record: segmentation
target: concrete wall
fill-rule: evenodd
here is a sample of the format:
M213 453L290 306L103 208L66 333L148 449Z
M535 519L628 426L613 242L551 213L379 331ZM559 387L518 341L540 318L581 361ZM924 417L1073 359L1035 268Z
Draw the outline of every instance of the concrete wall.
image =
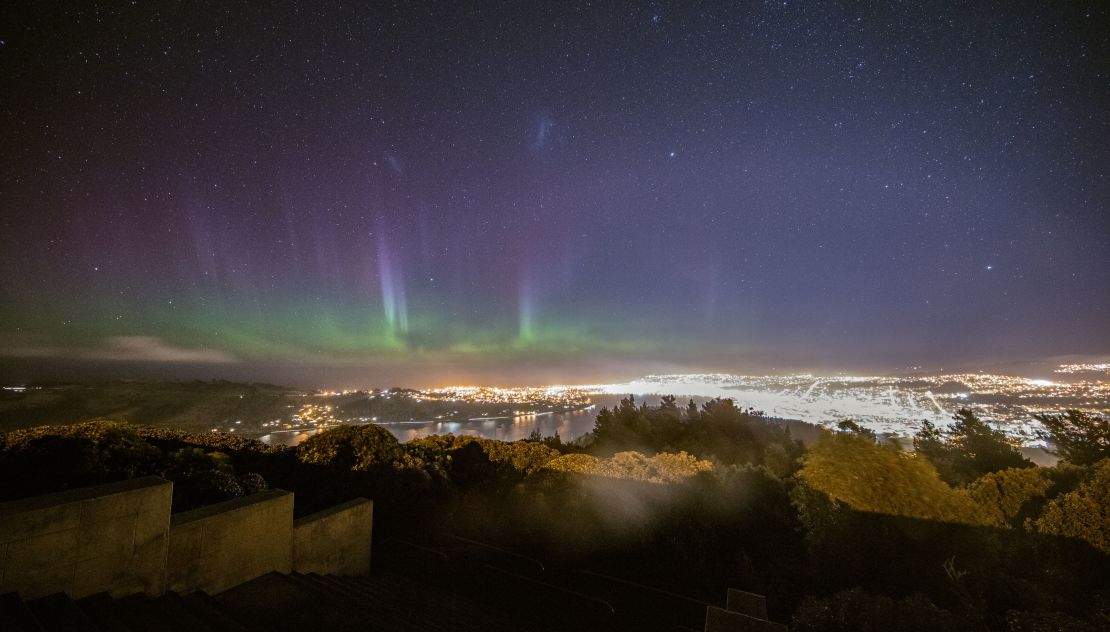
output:
M152 595L163 594L166 583L165 564L173 483L157 477L147 477L40 496L0 504L0 594L16 590L26 599L63 591L75 599L108 589L115 597L143 592Z
M730 588L727 590L726 605L726 610L736 612L760 619L768 619L765 596L736 589Z
M788 628L784 625L753 617L744 614L710 606L707 610L704 632L788 632Z
M293 549L294 557L293 564L294 570L304 573L347 575L357 575L368 574L370 567L371 543L373 519L373 503L369 499L359 498L294 521Z
M272 571L287 573L293 570L326 574L357 575L369 572L373 514L373 502L361 498L298 520L294 530L292 493L274 489L171 516L172 483L157 477L146 477L0 504L0 595L13 590L28 600L61 591L76 599L105 590L118 597L142 592L157 596L168 590L184 593L200 590L213 594Z
M175 515L172 520L169 538L167 589L182 593L200 590L213 594L272 571L287 573L292 570L293 530L293 493L282 490L274 489Z

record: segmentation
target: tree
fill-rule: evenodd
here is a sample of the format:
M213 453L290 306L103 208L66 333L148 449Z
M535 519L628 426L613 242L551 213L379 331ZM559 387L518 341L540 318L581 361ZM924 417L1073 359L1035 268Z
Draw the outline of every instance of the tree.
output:
M612 409L602 408L596 419L593 434L595 440L594 445L607 452L615 452L621 449L643 446L650 442L651 429L645 415L647 411L636 406L635 397L630 396L621 400L619 406Z
M521 476L538 472L547 462L560 455L557 450L542 442L529 439L513 442L508 442L465 435L449 435L432 435L412 440L403 446L409 452L418 453L421 459L430 462L434 462L453 472L459 469L459 458L465 456L473 463L478 453L488 462L503 466ZM477 451L473 454L467 456L465 451Z
M297 447L298 458L305 463L328 465L342 469L365 470L375 466L391 465L401 457L402 449L395 437L385 429L373 424L354 426L340 426L312 436Z
M968 488L969 495L982 508L985 517L989 518L997 526L1021 527L1026 518L1036 515L1037 510L1056 483L1051 468L1013 468L987 474L972 483Z
M779 443L771 443L764 451L763 462L768 471L779 478L785 478L794 472L796 465L796 461L783 445Z
M810 450L798 475L812 488L857 510L891 515L980 525L985 522L977 508L966 495L944 483L931 463L920 456L906 453L896 446L876 444L869 436L853 433L825 433Z
M927 458L937 469L942 479L952 485L966 485L986 474L1010 468L1033 467L1032 463L1023 457L1017 448L1016 442L978 418L971 410L961 409L954 417L954 423L945 431L926 421L914 439L915 451Z
M1073 491L1059 497L1050 503L1035 524L1038 531L1047 534L1080 538L1106 553L1110 553L1110 459L1105 459L1093 466L1091 475Z
M1064 460L1075 465L1090 465L1110 456L1110 421L1105 418L1088 414L1078 410L1068 410L1061 414L1038 414L1033 417L1045 427L1037 433L1038 437L1054 446L1058 455Z
M867 436L875 440L876 436L873 430L861 426L850 418L837 422L837 429L842 432L849 432Z

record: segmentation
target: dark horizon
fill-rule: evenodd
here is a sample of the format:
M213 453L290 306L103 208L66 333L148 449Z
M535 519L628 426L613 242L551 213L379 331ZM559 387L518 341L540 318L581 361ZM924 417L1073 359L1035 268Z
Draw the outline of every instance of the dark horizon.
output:
M585 364L580 359L570 359L560 364L477 364L467 359L460 359L454 364L423 362L418 359L405 364L387 361L373 367L363 364L348 366L307 365L300 363L262 366L252 363L198 364L171 362L111 362L66 359L0 360L0 387L55 382L95 383L120 380L145 382L160 381L223 380L248 383L266 383L300 389L356 389L397 387L422 388L467 385L515 387L561 385L620 384L649 375L707 373L750 375L885 376L889 377L983 372L1065 382L1084 377L1057 374L1053 371L1063 363L1110 363L1110 357L1074 355L984 364L966 363L872 367L857 365L784 365L730 364L708 365L636 361Z

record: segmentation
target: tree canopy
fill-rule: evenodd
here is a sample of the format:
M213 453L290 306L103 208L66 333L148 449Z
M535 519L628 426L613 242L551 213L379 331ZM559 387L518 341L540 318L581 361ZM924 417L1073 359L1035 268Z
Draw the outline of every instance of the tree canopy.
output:
M1086 541L1103 552L1110 553L1110 459L1104 459L1094 466L1090 476L1074 490L1061 496L1050 503L1036 523L1037 528L1041 533L1079 538Z
M968 409L960 409L954 417L954 422L946 429L941 429L926 420L913 441L915 451L925 457L935 466L941 477L947 484L964 486L989 473L1011 468L1033 467L1032 463L1022 456L1015 441L1002 432L991 427Z
M1110 420L1077 410L1069 410L1059 414L1038 414L1033 417L1043 425L1044 429L1038 432L1038 436L1052 445L1061 459L1076 465L1089 465L1110 457Z
M965 494L953 489L940 479L934 466L921 456L906 453L896 446L878 444L868 436L855 433L825 433L804 457L804 465L798 474L810 487L857 510L898 516L973 524L985 522L971 500Z

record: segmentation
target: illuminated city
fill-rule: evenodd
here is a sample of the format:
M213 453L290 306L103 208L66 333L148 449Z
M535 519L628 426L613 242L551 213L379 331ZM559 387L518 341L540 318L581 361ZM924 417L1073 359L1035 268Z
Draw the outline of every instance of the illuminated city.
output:
M1110 380L1050 380L978 372L899 376L817 375L807 374L750 376L726 374L651 375L625 383L534 387L451 386L432 389L350 390L320 390L287 418L262 424L258 431L266 434L277 431L302 432L344 424L381 423L406 439L425 434L417 426L426 423L428 432L449 427L454 433L479 434L492 431L481 422L512 420L535 423L538 416L576 413L575 424L560 426L566 431L581 434L592 428L592 417L580 415L603 400L610 405L620 397L631 395L652 404L656 396L671 395L703 401L710 398L734 399L739 406L760 410L770 417L830 426L848 418L878 432L905 437L913 434L924 420L945 428L957 410L968 409L1025 444L1035 444L1038 425L1032 415L1071 409L1096 414L1110 412ZM378 414L367 414L388 402L405 407ZM518 426L514 437L528 434Z

